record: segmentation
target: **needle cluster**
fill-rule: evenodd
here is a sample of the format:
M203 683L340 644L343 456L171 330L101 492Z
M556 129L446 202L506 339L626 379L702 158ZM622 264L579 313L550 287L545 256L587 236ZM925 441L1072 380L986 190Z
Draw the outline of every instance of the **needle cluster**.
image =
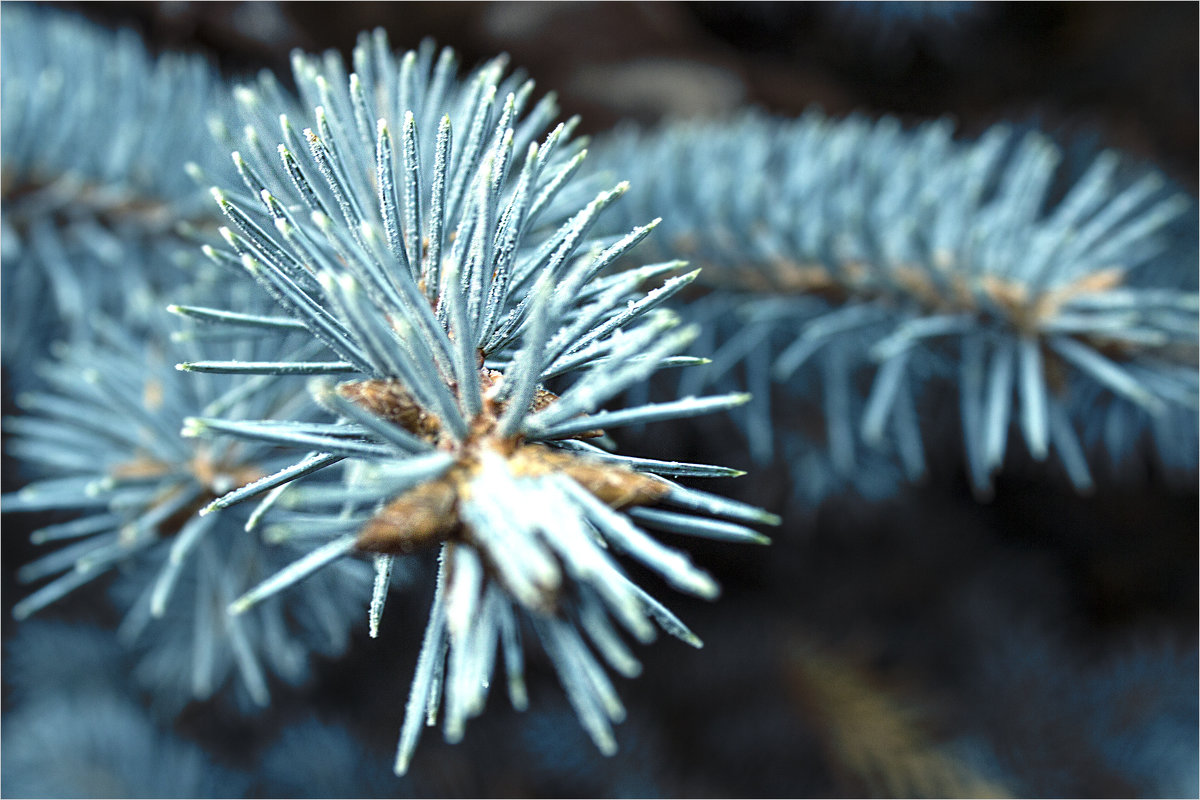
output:
M1011 428L1018 430L1031 457L1043 461L1053 452L1078 490L1092 488L1097 424L1106 431L1104 446L1124 455L1150 449L1170 468L1196 473L1195 437L1165 434L1182 424L1195 434L1197 310L1194 235L1187 232L1190 201L1154 173L1131 170L1113 153L1101 154L1076 176L1057 176L1063 152L1045 136L998 125L973 142L955 140L952 124L935 121L908 131L891 118L833 120L813 111L795 120L775 120L752 112L731 123L682 123L654 132L625 131L604 142L597 168L644 176L625 210L635 215L653 207L667 219L652 245L664 256L691 258L704 268L704 283L721 290L730 304L742 297L741 332L723 339L720 368L705 373L713 381L760 346L773 350L773 380L805 390L822 388L832 461L843 473L857 471L855 452L865 444L894 454L911 478L925 472L925 421L937 416L941 396L954 397L971 483L983 495L1005 458Z
M736 541L766 541L742 522L775 523L772 514L677 485L664 476L737 474L725 468L618 457L588 442L622 426L708 413L745 403L744 394L677 400L612 411L603 405L660 368L700 361L676 355L697 333L657 307L695 279L674 261L615 273L608 269L651 232L657 221L604 240L591 236L596 219L626 191L623 183L572 209L564 189L584 158L566 123L551 128L553 97L544 98L527 111L534 85L506 73L503 58L491 61L459 80L454 52L430 47L395 56L381 31L359 39L350 75L337 55L293 59L300 96L315 106L298 132L296 117L272 111L292 108L269 76L234 93L246 123L233 159L244 185L212 190L230 225L220 230L231 250L208 250L214 262L239 265L275 299L285 316L235 317L218 309L189 309L194 317L279 333L301 325L331 354L325 361L185 362L183 370L288 375L341 375L342 383L314 382L313 395L339 419L326 424L274 419L190 418L185 436L226 435L308 451L303 460L215 500L212 510L280 489L296 478L345 458L375 464L386 477L386 491L358 482L348 492L377 491L371 517L233 603L237 612L343 556L358 552L378 555L372 626L377 627L394 558L430 548L441 550L437 589L401 736L395 770L405 772L420 729L438 716L444 694L446 739L461 739L466 719L482 711L498 647L503 650L511 700L525 705L519 635L526 626L542 641L585 728L603 752L616 748L609 724L625 714L592 648L616 671L630 676L639 670L609 618L642 642L654 637L652 622L696 645L698 641L673 615L625 576L613 554L624 553L663 575L675 587L703 597L716 596L716 583L681 554L646 535L640 526Z

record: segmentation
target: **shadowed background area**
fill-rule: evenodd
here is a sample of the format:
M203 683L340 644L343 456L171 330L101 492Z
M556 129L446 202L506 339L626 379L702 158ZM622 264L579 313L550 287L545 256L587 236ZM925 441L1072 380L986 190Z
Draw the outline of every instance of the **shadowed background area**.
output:
M649 123L668 116L715 115L748 104L791 116L816 103L835 116L857 111L894 114L914 120L953 114L968 135L998 121L1038 120L1043 128L1083 133L1153 162L1192 189L1196 184L1196 9L1188 4L1158 3L749 3L457 2L435 3L80 3L64 4L108 25L131 25L159 49L203 50L214 55L231 75L266 66L286 76L291 48L349 50L359 32L382 25L398 48L412 48L427 36L456 48L468 65L505 51L544 88L558 93L564 114L582 114L584 131L601 132L624 118Z

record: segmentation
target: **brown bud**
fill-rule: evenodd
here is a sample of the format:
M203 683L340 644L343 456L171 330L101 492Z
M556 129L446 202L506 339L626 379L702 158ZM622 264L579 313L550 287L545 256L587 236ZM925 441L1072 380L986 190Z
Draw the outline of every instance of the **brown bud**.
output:
M346 382L335 387L338 394L375 415L426 439L435 440L442 427L437 416L423 409L398 380L369 379L371 380Z
M444 541L454 533L459 525L457 510L458 495L453 476L447 476L437 480L422 484L406 492L386 505L367 522L359 533L356 545L359 550L396 555L408 554L428 546Z
M669 486L663 481L653 476L640 473L620 465L558 451L539 445L528 445L519 449L512 457L513 469L516 474L537 475L560 472L565 474L604 503L617 509L635 505L648 505L657 502L669 491Z

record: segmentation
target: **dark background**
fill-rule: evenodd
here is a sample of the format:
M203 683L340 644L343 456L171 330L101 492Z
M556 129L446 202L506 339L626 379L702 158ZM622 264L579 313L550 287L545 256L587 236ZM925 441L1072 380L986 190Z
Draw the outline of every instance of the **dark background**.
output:
M725 596L714 605L657 592L708 644L697 653L669 639L637 652L647 668L638 680L616 682L631 716L617 731L622 753L608 761L592 751L542 658L531 653L532 710L517 716L498 690L461 745L448 748L433 729L422 738L411 783L388 784L387 772L430 593L419 586L388 601L392 627L379 642L360 637L344 661L325 664L307 688L276 691L273 712L250 720L219 719L205 706L188 709L178 727L231 765L253 772L263 744L311 713L351 729L364 744L360 776L335 784L351 794L394 791L436 795L576 796L661 794L682 796L965 795L979 793L1120 796L1148 791L1105 750L1111 709L1126 708L1122 732L1141 742L1154 715L1195 714L1197 602L1197 494L1146 487L1110 487L1090 498L1077 497L1039 467L1024 466L1003 475L989 505L972 500L956 458L946 458L926 485L885 504L836 497L819 509L793 507L778 470L764 470L713 489L779 510L786 518L769 549L687 545L722 582ZM790 116L815 103L830 113L896 114L909 122L951 114L968 137L999 121L1037 125L1068 143L1114 147L1159 168L1194 195L1197 183L1198 8L1195 3L802 4L798 3L183 3L61 3L107 25L133 27L156 49L209 52L230 77L267 67L286 77L290 48L349 50L358 31L383 25L397 48L412 47L427 35L456 48L468 65L505 50L594 135L625 119L650 124L665 116L716 115L750 104ZM674 426L630 447L669 457L748 466L727 429ZM12 605L11 573L28 554L10 538L22 532L6 520L6 605ZM267 796L305 793L306 784L262 780L255 790ZM1148 682L1126 665L1135 657L1152 662ZM1193 690L1155 701L1154 691L1182 685ZM295 763L296 774L320 773L320 764Z
M1197 170L1197 5L1192 3L721 3L639 2L233 3L176 2L168 3L69 3L96 21L136 28L157 48L212 53L229 75L245 74L265 66L287 76L290 49L350 51L358 32L383 26L396 47L412 48L427 36L457 49L467 65L506 51L546 89L558 92L564 115L582 114L584 131L599 132L626 118L650 123L665 115L714 114L748 103L791 116L815 102L836 116L854 111L897 114L914 120L953 114L968 135L999 121L1039 120L1045 128L1098 136L1106 144L1150 160L1194 190Z

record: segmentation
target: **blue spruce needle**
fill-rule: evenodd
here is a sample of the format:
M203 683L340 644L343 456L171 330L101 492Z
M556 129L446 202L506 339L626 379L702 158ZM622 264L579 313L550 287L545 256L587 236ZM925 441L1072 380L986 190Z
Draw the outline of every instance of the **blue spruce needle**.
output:
M956 406L970 480L980 495L989 493L992 475L1005 461L1010 429L1018 430L1030 455L1041 461L1053 450L1077 489L1091 489L1095 460L1081 435L1105 415L1110 454L1134 454L1147 443L1171 450L1158 456L1171 467L1196 472L1197 334L1194 203L1154 172L1129 169L1114 152L1103 153L1063 186L1055 184L1062 151L1045 136L996 125L976 141L957 141L948 122L932 122L907 131L892 118L831 120L814 111L791 121L753 113L719 123L678 123L654 132L625 131L609 137L600 149L597 171L641 176L624 210L635 217L651 209L665 218L654 254L696 259L710 288L743 293L747 326L758 340L723 339L722 349L768 347L786 332L772 365L775 380L857 401L826 404L831 460L854 466L855 441L896 452L910 478L924 471L923 431L945 397ZM1178 436L1145 435L1148 427L1174 430ZM718 349L714 361L732 360Z
M173 258L196 230L214 231L218 219L195 175L226 172L228 163L203 126L206 112L223 102L226 90L213 66L200 56L173 54L152 57L133 31L111 32L75 16L35 4L5 4L0 27L0 102L3 106L0 235L3 259L4 363L12 382L23 386L31 364L36 362L52 339L88 335L87 318L99 308L120 321L140 299L133 292L147 277L154 289L181 284L183 273L170 267ZM125 268L122 260L137 246L145 251L144 259L163 265L147 276Z
M223 375L190 376L175 369L178 354L203 352L202 341L171 342L172 318L161 310L138 327L128 328L96 315L91 340L60 347L60 358L46 360L37 370L42 386L17 396L24 415L5 420L10 453L40 477L3 498L3 512L58 510L76 512L76 518L43 527L32 534L33 543L56 548L17 571L21 582L46 582L14 606L13 615L21 620L103 575L121 573L112 591L127 613L120 632L143 656L136 671L162 708L176 710L192 699L208 699L233 675L239 698L260 706L269 701L268 674L294 683L306 677L310 652L338 654L347 646L353 609L367 596L363 584L371 571L351 561L321 577L319 590L273 601L240 618L224 612L243 587L288 564L290 548L268 547L247 527L248 519L240 510L200 517L195 511L241 484L278 471L287 462L262 443L190 441L177 436L181 419L201 408L259 415L271 413L313 414L297 380L272 376L245 379ZM293 333L291 339L238 342L240 356L313 351L306 335ZM131 259L125 267L136 271L141 265Z
M556 114L552 95L529 107L533 83L505 73L504 59L490 61L459 80L455 54L430 45L396 57L381 30L359 38L350 75L338 55L293 57L295 78L310 117L284 98L270 75L234 92L243 131L233 158L244 185L212 190L230 225L221 232L232 251L207 251L219 263L239 265L278 302L286 317L225 321L261 329L303 326L333 354L327 362L181 364L194 372L344 374L341 382L315 377L312 393L339 421L323 424L273 419L190 418L186 436L231 436L317 454L209 504L211 511L257 496L288 497L291 478L322 460L353 459L376 477L349 481L342 504L371 510L360 526L330 540L232 604L238 613L350 553L374 553L378 576L370 617L376 630L394 558L425 549L440 549L437 587L400 737L394 770L406 772L421 729L442 715L447 741L460 740L467 720L482 711L499 649L514 706L525 707L521 638L531 632L541 641L584 728L604 753L616 750L612 727L625 713L600 659L626 677L640 670L612 621L642 642L652 639L657 625L694 646L701 642L671 612L626 577L614 554L639 560L680 590L711 599L719 591L714 580L682 554L655 541L640 526L728 541L766 543L749 524L775 524L777 517L752 507L678 485L667 477L736 475L721 467L625 458L596 447L613 428L724 410L746 402L746 394L680 399L619 410L601 408L619 393L669 365L698 332L661 306L696 277L674 261L611 274L609 268L650 233L656 222L601 240L592 235L596 219L626 191L624 183L582 201L568 183L585 155L564 123L545 132ZM192 309L217 322L223 310Z

